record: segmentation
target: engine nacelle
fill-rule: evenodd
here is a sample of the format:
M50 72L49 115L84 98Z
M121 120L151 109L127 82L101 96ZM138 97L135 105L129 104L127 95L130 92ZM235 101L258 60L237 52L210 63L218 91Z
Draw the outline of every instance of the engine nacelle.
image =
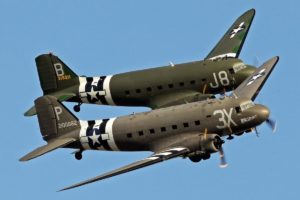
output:
M214 153L219 151L222 146L222 144L225 142L216 134L204 134L200 136L200 145L201 151L203 151L209 153Z

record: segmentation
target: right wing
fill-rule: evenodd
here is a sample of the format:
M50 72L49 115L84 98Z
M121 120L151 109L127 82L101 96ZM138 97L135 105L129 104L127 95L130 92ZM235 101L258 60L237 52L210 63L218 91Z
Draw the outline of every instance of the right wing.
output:
M252 23L253 19L255 15L255 11L254 9L250 9L237 19L214 48L213 49L207 56L205 59L215 60L223 58L230 57L236 58L240 56L239 55L243 46L245 40Z
M138 161L120 168L96 177L78 183L62 189L60 191L71 189L77 187L97 181L112 177L118 175L138 169L144 167L152 165L163 161L166 160L177 157L182 156L188 153L190 151L186 148L182 147L178 147L174 148L171 148L167 150L157 153L154 154L140 161Z

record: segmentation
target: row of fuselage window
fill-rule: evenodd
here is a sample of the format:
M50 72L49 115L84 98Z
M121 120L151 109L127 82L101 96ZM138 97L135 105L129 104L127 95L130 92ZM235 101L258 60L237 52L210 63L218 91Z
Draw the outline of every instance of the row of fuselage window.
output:
M153 88L152 87L149 87L145 88L145 91L150 92L154 91L153 90ZM174 88L176 86L173 84L169 84L166 86L170 89ZM194 85L196 84L196 81L195 80L191 80L189 83L189 84ZM163 86L162 85L158 85L156 88L159 90L162 90L163 88ZM136 89L135 92L136 93L138 94L142 92L142 89ZM185 83L184 82L180 82L178 85L181 87L184 87ZM125 92L126 95L130 95L131 91L127 90ZM202 78L202 82L206 82L206 81L205 77L203 80Z
M156 129L152 128L152 129L147 130L149 131L144 131L142 130L137 132L138 137L139 136L142 136L147 132L151 134L154 134L159 131ZM165 127L161 127L159 130L162 133L167 131L167 128ZM183 127L186 128L190 127L189 126L189 124L190 123L187 122L183 123ZM200 124L200 122L201 121L198 120L194 121L194 124L197 126L201 125ZM179 127L176 125L172 125L170 128L170 129L175 130ZM127 133L127 137L130 138L134 137L133 136L133 133Z

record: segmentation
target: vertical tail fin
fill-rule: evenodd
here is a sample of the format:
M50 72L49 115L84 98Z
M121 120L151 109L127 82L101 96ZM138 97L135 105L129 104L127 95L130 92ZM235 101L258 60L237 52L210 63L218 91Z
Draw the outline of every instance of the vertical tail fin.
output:
M64 147L71 144L79 139L80 124L77 118L65 107L58 101L55 97L47 95L48 96L42 96L35 100L35 105L37 113L40 129L43 139L47 141L47 144L37 148L24 156L19 161L27 161L52 151L58 148Z
M242 48L252 23L253 19L255 15L255 9L251 9L247 11L236 20L228 30L222 38L213 49L207 56L205 59L209 59L213 60L226 57L231 57L238 58Z
M44 94L48 94L57 92L79 84L79 82L77 74L72 71L67 65L56 56L52 54L42 54L35 59L39 77L41 87L44 93ZM77 92L75 91L67 91L70 92Z
M61 136L67 133L73 132L80 129L80 125L79 121L76 116L75 116L62 104L53 96L46 95L39 98L35 100L35 105L37 113L39 125L40 127L40 131L43 137L43 139L47 141Z

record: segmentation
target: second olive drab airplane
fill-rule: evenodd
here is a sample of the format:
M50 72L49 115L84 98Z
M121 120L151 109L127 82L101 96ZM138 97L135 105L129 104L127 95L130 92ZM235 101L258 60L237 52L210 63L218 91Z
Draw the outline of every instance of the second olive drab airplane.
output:
M212 98L216 94L231 90L235 88L253 72L256 68L252 66L244 64L242 60L238 59L240 53L249 30L255 14L255 10L251 9L239 17L233 24L214 48L203 61L198 61L180 64L171 64L167 66L130 72L107 76L91 77L77 76L73 71L56 56L52 54L44 54L37 57L36 61L40 82L44 95L51 95L57 97L60 101L77 102L78 104L74 106L74 111L79 111L81 103L86 103L106 105L135 106L144 106L154 109ZM25 116L31 116L37 113L33 107L25 113Z
M253 102L277 63L279 58L275 57L266 62L244 81L233 92L231 96L226 96L219 99L210 99L202 101L163 108L141 113L109 119L84 121L78 119L59 101L54 97L48 95L38 98L35 102L40 129L42 135L47 144L31 152L20 159L22 161L26 161L34 158L61 147L79 149L75 155L77 159L81 159L81 153L85 150L135 151L151 151L155 153L144 159L96 177L65 188L63 190L69 189L131 171L157 163L166 160L177 157L189 158L192 162L209 159L211 154L216 152L220 152L221 164L222 167L227 166L222 148L224 141L220 138L223 136L240 135L248 131L265 122L274 129L276 124L269 118L270 112L267 107Z

